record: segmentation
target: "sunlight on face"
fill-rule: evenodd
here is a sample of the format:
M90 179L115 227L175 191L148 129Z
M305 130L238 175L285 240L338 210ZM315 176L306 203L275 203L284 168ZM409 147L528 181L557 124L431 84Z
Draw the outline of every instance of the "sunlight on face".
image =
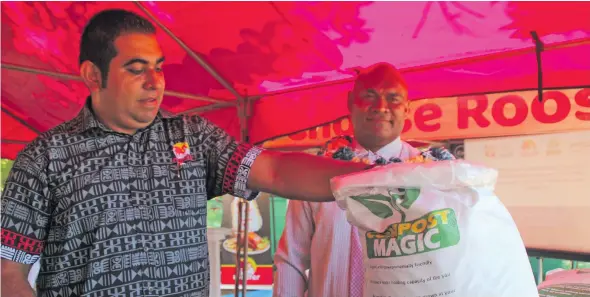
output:
M398 72L393 67L387 67L379 66L359 75L351 95L350 113L355 135L360 144L369 149L377 149L389 143L399 137L403 128L404 122L409 112L406 86Z

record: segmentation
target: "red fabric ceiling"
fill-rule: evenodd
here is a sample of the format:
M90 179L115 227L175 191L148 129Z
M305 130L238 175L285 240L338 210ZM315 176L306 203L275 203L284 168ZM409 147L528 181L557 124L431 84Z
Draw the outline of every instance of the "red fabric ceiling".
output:
M354 69L382 61L390 62L403 70L408 81L411 99L430 98L521 89L535 89L537 85L536 58L530 32L536 30L546 47L543 57L544 87L590 86L590 2L454 2L2 2L2 157L12 158L39 131L45 131L76 114L88 93L84 85L76 80L79 39L84 25L92 15L103 9L120 8L131 10L160 23L219 74L242 96L255 98L248 127L251 142L255 143L329 122L346 114L345 98ZM160 28L158 35L168 60L164 69L169 93L164 100L163 109L170 114L199 112L238 138L240 131L235 95L199 64L175 39Z

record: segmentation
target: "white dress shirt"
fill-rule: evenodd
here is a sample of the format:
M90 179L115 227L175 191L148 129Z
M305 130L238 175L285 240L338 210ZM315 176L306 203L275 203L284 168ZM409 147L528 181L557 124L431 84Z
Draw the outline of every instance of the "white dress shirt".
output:
M274 259L276 269L273 292L274 297L343 297L348 296L349 284L349 258L351 242L351 226L346 219L345 211L339 208L336 202L317 203L289 200L285 226ZM397 157L403 160L418 155L419 151L398 138L375 153L369 152L369 158L375 160L380 156L386 159ZM306 272L309 268L309 277L306 276Z

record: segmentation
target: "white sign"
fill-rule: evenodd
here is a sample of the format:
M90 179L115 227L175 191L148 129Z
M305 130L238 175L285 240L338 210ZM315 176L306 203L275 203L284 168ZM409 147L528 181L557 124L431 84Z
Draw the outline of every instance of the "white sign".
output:
M588 225L590 210L590 130L564 133L511 137L465 140L465 160L486 165L499 170L499 177L496 188L496 193L509 210L516 222L527 247L547 250L590 253L590 229Z

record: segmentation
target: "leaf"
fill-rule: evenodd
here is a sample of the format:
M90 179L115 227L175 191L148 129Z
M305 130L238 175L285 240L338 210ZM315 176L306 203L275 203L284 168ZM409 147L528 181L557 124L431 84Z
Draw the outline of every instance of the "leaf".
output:
M385 201L389 203L390 199L390 197L380 194L375 194L373 195L367 195L351 196L351 198L357 201L368 199L372 200L376 200Z
M393 212L391 208L386 204L379 202L382 201L389 203L390 199L389 197L383 195L377 194L378 195L355 196L351 196L352 199L362 204L372 213L377 216L383 219L393 216Z
M420 194L420 189L405 189L405 193L402 198L403 198L402 203L401 201L400 206L404 207L405 209L409 209L414 202L416 201Z
M360 202L375 215L380 218L385 219L390 217L393 216L393 212L390 207L385 204L379 202L368 200L361 200L363 201L358 201Z

